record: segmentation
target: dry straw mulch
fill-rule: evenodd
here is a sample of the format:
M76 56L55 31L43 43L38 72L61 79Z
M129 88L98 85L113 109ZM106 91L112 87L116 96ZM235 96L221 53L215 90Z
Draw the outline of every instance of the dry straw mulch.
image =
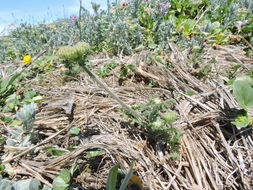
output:
M246 56L241 47L233 46L206 46L203 64L210 65L210 73L202 79L197 78L193 63L188 58L188 51L180 52L176 46L171 44L172 53L163 55L171 64L171 68L167 69L158 63L146 64L145 59L150 52L142 52L130 57L112 58L121 64L128 64L136 61L140 63L134 76L120 85L116 76L119 71L115 69L113 75L103 80L118 97L128 105L145 102L156 95L166 99L172 98L176 100L175 109L180 115L179 120L172 125L185 132L181 141L180 160L173 160L168 153L158 152L151 145L144 136L141 128L133 129L128 124L128 120L123 117L118 104L83 72L78 80L68 82L63 85L58 80L61 76L52 74L47 78L52 85L48 87L37 85L33 86L44 94L46 98L38 107L35 124L42 138L40 142L32 147L24 148L17 154L10 157L11 163L17 172L16 176L17 180L23 176L32 176L51 186L52 179L56 177L61 169L71 167L75 161L81 167L79 175L73 180L78 184L87 189L104 189L107 176L110 168L116 163L120 163L122 168L128 169L131 162L135 163L135 173L141 178L144 188L158 190L219 190L223 189L236 190L248 190L253 189L253 140L252 126L241 130L237 129L229 123L233 120L235 111L240 109L229 89L220 77L234 65L239 63L244 65L237 74L245 72L253 62L252 58ZM75 150L58 157L48 157L42 148L50 145L57 145L63 148L77 145ZM93 148L100 148L104 150L103 154L91 159L87 158L84 153ZM72 137L67 131L74 126L81 128L81 137ZM100 65L110 61L110 58L100 58L93 60L94 64ZM155 81L158 87L152 89L144 83L150 80ZM18 151L13 147L5 147L5 151ZM193 91L195 95L189 96L184 93L188 90ZM36 148L37 154L28 154ZM217 59L216 63L211 63L213 58Z

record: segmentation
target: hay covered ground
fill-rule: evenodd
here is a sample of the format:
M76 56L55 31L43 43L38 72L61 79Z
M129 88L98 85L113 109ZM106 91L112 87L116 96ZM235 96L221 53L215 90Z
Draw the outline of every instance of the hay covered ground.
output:
M130 120L121 112L121 106L93 81L84 71L77 77L66 82L58 70L46 73L42 84L35 79L29 80L26 85L31 85L34 90L39 90L45 99L37 105L35 127L39 131L40 141L30 147L1 146L0 154L10 152L4 162L10 162L15 171L12 180L35 178L52 187L52 180L58 175L60 170L71 167L76 162L79 166L78 175L73 178L73 185L82 189L105 189L106 182L109 170L114 164L120 163L121 168L127 170L132 162L134 162L134 173L141 178L143 189L160 190L219 190L223 189L234 190L248 190L253 189L253 135L252 126L238 130L231 122L234 118L236 111L240 109L229 86L225 84L221 76L226 77L235 64L243 64L236 73L237 77L248 71L253 62L253 58L243 51L244 47L228 45L206 45L203 57L204 63L209 69L207 74L203 77L198 76L193 62L189 59L191 52L187 51L180 51L175 44L170 44L171 52L161 53L162 58L171 63L168 68L153 59L148 65L145 58L152 53L144 50L131 56L111 57L101 54L89 58L95 66L92 70L96 73L99 68L112 60L116 62L117 66L108 77L100 78L124 103L130 106L139 103L144 103L153 97L158 96L163 100L174 99L173 109L178 113L179 119L172 126L184 132L181 141L178 160L171 158L167 149L159 149L150 142L145 134L145 129L139 127L135 128L130 125ZM133 74L122 81L118 76L120 65L127 65L136 62L140 62ZM75 146L75 149L60 156L49 156L44 148L54 144L63 149ZM102 154L92 157L87 156L87 151L95 149L103 150ZM69 131L73 126L78 127L81 131L78 136L70 135ZM1 124L5 127L0 128L2 136L8 136L9 125ZM185 91L192 91L193 95L186 95ZM154 85L150 87L151 80Z

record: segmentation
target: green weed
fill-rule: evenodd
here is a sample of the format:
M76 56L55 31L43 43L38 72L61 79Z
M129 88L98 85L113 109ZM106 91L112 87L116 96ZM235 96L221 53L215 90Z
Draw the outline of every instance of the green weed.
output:
M150 140L155 142L156 143L161 142L167 144L169 152L172 153L178 153L178 152L180 148L180 140L183 134L180 130L173 127L173 123L177 120L178 116L176 112L170 109L173 103L173 101L172 100L162 101L159 97L152 99L148 102L145 104L138 104L133 106L132 108L140 113L144 116L145 120L139 120L134 119L130 112L123 112L131 119L131 123L133 126L138 125L143 127L147 130L149 137Z
M103 77L108 77L110 73L117 65L118 64L114 61L111 62L106 64L100 67L100 68L97 72L97 74Z

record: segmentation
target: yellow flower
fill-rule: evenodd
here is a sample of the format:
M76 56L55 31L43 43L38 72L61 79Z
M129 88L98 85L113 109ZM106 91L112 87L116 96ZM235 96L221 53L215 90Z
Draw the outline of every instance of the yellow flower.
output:
M81 21L80 20L79 24L82 25L85 23Z
M235 35L231 36L229 36L231 40L238 41L240 41L242 39L241 36Z
M145 31L146 33L150 33L152 31L150 29L146 29Z
M29 64L31 61L31 56L30 55L26 55L25 57L24 55L23 61L25 64Z
M64 72L65 71L68 69L64 66L61 66L60 69L60 71Z

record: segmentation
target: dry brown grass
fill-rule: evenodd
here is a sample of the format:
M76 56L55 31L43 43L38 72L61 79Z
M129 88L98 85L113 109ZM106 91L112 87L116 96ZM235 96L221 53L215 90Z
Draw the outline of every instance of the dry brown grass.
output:
M231 46L220 46L215 49L210 46L206 46L205 63L209 62L212 57L216 57L217 63L212 66L209 75L201 79L195 76L195 71L185 52L180 52L175 45L171 44L172 52L164 55L164 59L168 59L172 64L171 68L167 69L157 63L150 65L145 64L145 59L149 52L144 52L128 57L120 58L111 58L122 64L128 64L138 60L140 63L135 75L120 86L116 76L119 71L115 70L113 75L103 80L118 97L128 105L145 102L155 95L168 99L172 98L176 100L175 109L180 115L179 120L173 126L184 131L184 135L181 141L180 160L172 160L168 154L158 154L144 136L142 129L134 129L130 127L120 111L120 106L91 80L86 74L82 73L78 80L62 84L61 77L56 73L51 74L47 80L53 85L49 87L42 86L33 81L29 82L45 96L45 101L38 106L38 112L36 118L35 126L43 137L40 142L32 147L24 148L18 153L15 147L4 147L4 151L8 151L14 153L8 159L17 172L16 177L29 176L34 177L50 186L52 181L61 169L70 167L76 161L81 167L80 174L75 178L75 182L88 189L104 189L107 176L110 168L116 163L120 163L123 169L127 169L133 160L135 164L135 171L148 189L161 190L181 190L185 189L194 190L219 190L223 189L236 190L253 190L253 139L252 126L242 130L238 130L230 124L234 110L240 109L229 89L220 78L220 74L236 63L243 63L244 67L239 72L244 72L253 63L253 59L245 56L241 47ZM66 149L77 143L77 149L58 157L48 157L42 148L54 144ZM92 148L102 148L105 152L101 155L92 159L85 157L83 152ZM69 135L68 130L73 126L78 126L81 130L81 137L75 137ZM98 67L111 59L100 57L93 60ZM157 88L149 88L144 82L149 80L157 82ZM190 96L185 94L185 90L192 90L196 95ZM35 148L38 150L37 154L27 154Z

